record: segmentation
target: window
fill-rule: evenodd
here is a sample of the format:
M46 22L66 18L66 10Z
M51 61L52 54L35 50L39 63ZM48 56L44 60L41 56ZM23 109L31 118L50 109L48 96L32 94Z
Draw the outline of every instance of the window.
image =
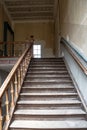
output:
M36 58L41 58L41 45L33 45L33 57Z

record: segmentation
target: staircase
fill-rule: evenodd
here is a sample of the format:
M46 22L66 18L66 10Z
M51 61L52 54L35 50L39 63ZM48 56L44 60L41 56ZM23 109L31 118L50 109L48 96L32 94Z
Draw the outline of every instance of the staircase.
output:
M22 88L14 113L11 124L10 125L9 130L87 130L86 112L85 111L80 99L69 74L62 58L55 59L57 58L51 59L53 58L48 59L44 58L45 59L32 59L25 79Z

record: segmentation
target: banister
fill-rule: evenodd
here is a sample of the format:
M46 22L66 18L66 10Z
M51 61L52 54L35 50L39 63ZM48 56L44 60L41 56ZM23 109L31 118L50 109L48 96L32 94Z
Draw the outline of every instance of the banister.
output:
M13 41L15 42L10 41L6 42L1 42L0 40L0 50L2 51L2 55L0 56L16 56L14 55L19 56L20 56L20 53L21 55L26 47L27 49L27 47L29 43L29 41ZM5 47L4 49L5 44L7 47L6 52L7 50L7 55L5 55ZM17 46L22 45L22 47L20 48Z
M11 78L14 74L16 70L20 64L26 54L30 48L31 47L27 48L17 62L11 71L2 85L0 89L0 98L1 98L3 94L5 89L6 89L6 87L9 83L11 79Z
M17 100L19 95L20 89L21 91L21 87L23 83L24 78L28 68L28 66L30 62L30 60L32 56L32 44L30 44L30 46L26 49L17 62L14 66L4 82L0 88L0 130L8 130L8 125L10 122L15 106ZM2 102L3 104L2 99L4 95L5 97L5 108L6 106L5 114L6 112L5 118L5 122L3 127L3 119L2 106ZM11 95L10 98L12 99L9 99L9 94Z
M62 37L60 43L64 45L65 49L66 48L69 53L74 59L78 64L79 66L86 75L87 75L87 62L81 54L74 48L63 38Z

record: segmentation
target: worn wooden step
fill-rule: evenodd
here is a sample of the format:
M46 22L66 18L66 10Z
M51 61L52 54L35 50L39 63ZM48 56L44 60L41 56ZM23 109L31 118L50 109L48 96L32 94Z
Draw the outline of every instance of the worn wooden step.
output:
M29 82L27 81L32 82L32 81L35 82L63 82L61 81L66 82L72 82L72 81L70 77L58 77L60 78L56 77L40 77L42 78L37 77L33 78L35 77L28 78L30 77L26 77L24 82Z
M22 109L20 110L16 110L14 113L14 119L17 120L21 120L19 119L24 120L32 120L30 119L39 120L45 120L43 119L49 120L47 119L52 120L53 119L58 120L61 119L59 120L73 119L71 120L75 119L73 120L81 119L85 119L86 115L86 114L83 110L79 109L64 109L66 110L62 109L55 109L57 110L49 109L40 110L36 109L32 110L26 110Z
M30 66L29 69L55 69L53 68L58 69L66 69L66 67L64 66L40 66L42 67L38 66L40 67L34 66Z
M26 75L26 78L70 78L71 79L69 75L67 73L66 75L62 74L50 74L52 75L48 74L43 74L45 75L41 74L37 73L39 74L34 74Z
M39 58L37 59L32 59L31 62L63 62L65 61L61 58L62 59L57 58L49 59Z
M74 100L79 99L78 95L76 94L71 93L67 94L66 93L60 94L62 93L58 94L48 94L50 93L46 94L44 94L40 93L42 94L38 93L29 93L31 94L25 93L21 93L20 96L20 100L25 100L23 99L28 100L39 100L37 101L42 100L63 100L65 98L66 99L70 98L68 99L73 99Z
M48 84L66 84L71 83L72 85L72 81L70 80L28 80L24 81L24 84L31 84L29 85L34 84L45 84L43 85Z
M46 120L48 121L44 120L40 121L32 120L31 121L29 120L25 121L27 120L16 120L12 122L11 127L10 125L11 130L87 130L87 121L85 120L76 120L78 121L74 120L70 120L59 121L51 120L53 121Z
M41 89L46 88L60 88L58 89L67 88L65 89L70 88L74 88L74 87L73 83L69 83L71 84L41 84L43 85L36 84L38 85L34 84L28 85L23 84L23 89L25 87L29 88L27 87L32 88L43 88Z
M57 61L63 60L63 57L53 58L49 57L51 58L32 58L32 61L42 61L47 60L45 61L56 60L56 61L59 60Z
M42 101L38 100L40 101L36 100L32 101L27 100L29 101L25 100L19 101L17 103L18 106L17 107L26 109L27 107L29 109L31 107L41 108L39 109L44 108L50 108L48 107L53 108L57 107L55 108L63 107L77 107L75 106L80 107L81 107L82 104L81 103L79 100L73 100L67 99L69 100L55 100L57 101L53 100L45 100L47 101L41 100Z
M59 71L57 72L62 71L67 71L66 68L45 68L47 69L39 68L29 68L29 70L27 70L32 72L33 71L42 71L40 72L45 71L57 71L55 72Z
M53 81L49 82L28 82L30 81L26 82L25 80L24 85L26 86L30 85L28 86L37 85L64 85L62 84L69 86L67 85L72 85L74 84L70 81L67 82L63 81L51 82Z
M47 72L41 72L43 71L40 72L37 71L33 72L27 72L27 76L26 74L27 77L32 76L38 76L36 77L43 76L41 77L45 76L43 77L47 76L51 76L54 77L55 76L59 77L60 75L60 77L64 76L68 77L69 75L67 71L65 72L58 72L54 71L56 72L51 71Z
M43 76L39 77L38 76L36 77L37 76L33 77L35 76L31 77L27 76L25 79L25 81L29 80L33 81L31 80L61 80L59 79L64 80L71 80L71 78L66 76L66 77L63 76L57 77L58 76L54 77L49 76L51 77L44 77L46 76L41 77Z
M53 87L55 86L51 87L53 86L47 86L49 87L45 86L43 88L43 84L42 86L37 86L39 87L35 86L37 87L32 86L34 87L27 86L29 87L22 87L21 93L22 92L37 92L42 91L42 92L46 91L50 92L48 91L53 92L51 91L55 92L54 91L58 92L62 91L63 92L76 92L76 90L72 87L67 87L69 86L65 87Z
M36 64L31 64L28 66L33 68L34 66L35 68L42 67L55 67L53 68L58 67L65 67L66 68L65 64L62 65L58 64L47 64L49 65L41 64L42 65L38 64L34 65Z

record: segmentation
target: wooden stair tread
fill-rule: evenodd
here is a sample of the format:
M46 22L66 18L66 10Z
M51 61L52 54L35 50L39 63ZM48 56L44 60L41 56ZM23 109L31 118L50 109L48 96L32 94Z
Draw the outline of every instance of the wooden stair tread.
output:
M60 109L52 110L54 109L49 110L51 109L48 109L44 110L46 109L42 110L35 109L33 110L27 110L21 109L23 110L16 110L14 114L22 114L29 115L27 114L34 115L70 115L75 114L73 115L78 114L86 114L83 110L79 109L64 109L66 110L62 109L58 110Z
M53 120L55 121L43 121L45 120L41 121L33 121L35 120L30 121L20 120L21 121L17 120L15 121L13 121L10 127L11 128L23 128L27 129L25 128L36 129L40 129L38 130L43 129L58 129L65 128L63 129L77 128L86 128L87 130L87 121L83 120L76 120L78 121L74 120L76 121L72 120L58 121Z
M50 100L46 101L48 100L44 101L45 100L37 101L39 100L35 101L27 101L23 100L25 101L21 100L23 101L18 101L18 104L75 104L82 103L78 100L56 100L56 101L54 100Z
M50 84L52 85L49 84L45 85L47 84L43 85L45 84L39 85L40 84L36 85L23 85L22 89L23 88L74 88L74 86L72 85L68 85L64 84L60 85L61 84L54 84L56 85Z
M41 93L36 92L36 93L31 92L29 93L22 93L19 95L26 95L24 96L32 95L30 96L35 95L39 95L37 96L42 95L62 95L60 96L64 95L68 95L66 96L73 95L77 95L77 93L72 93L74 92L70 93L66 93L62 92L57 93L59 92L51 92L53 93L45 92L46 93L40 92Z

